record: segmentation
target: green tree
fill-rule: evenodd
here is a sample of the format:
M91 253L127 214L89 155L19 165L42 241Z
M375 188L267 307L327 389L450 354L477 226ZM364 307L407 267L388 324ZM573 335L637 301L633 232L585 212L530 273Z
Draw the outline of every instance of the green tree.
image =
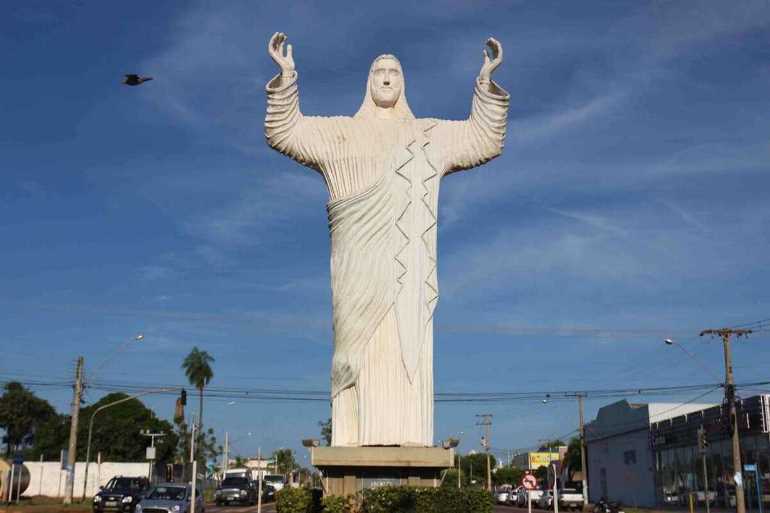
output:
M558 450L558 448L563 447L567 445L562 440L558 439L553 439L555 440L546 441L537 449L541 452L545 452L554 451Z
M492 480L494 485L509 484L516 486L519 484L523 475L523 470L511 465L512 466L506 466L496 469L493 473Z
M486 453L475 453L460 456L460 468L462 473L461 478L463 486L476 486L483 487L486 482L487 456ZM490 466L494 469L496 465L496 459L494 455L490 455ZM457 464L457 460L458 456L455 456L455 467ZM454 474L455 484L457 476Z
M203 430L203 407L204 389L213 377L213 371L210 364L215 361L213 357L205 351L199 350L196 345L186 357L181 365L190 384L194 386L199 392L198 433L196 444L199 449L204 445L205 432ZM199 457L199 466L203 466L206 458L202 450L196 450L196 453Z
M579 437L573 437L569 442L567 451L565 459L570 468L575 471L579 471L582 470L581 450L581 442Z
M27 389L20 382L7 382L3 388L3 393L0 397L0 426L5 432L3 440L6 445L6 453L10 454L33 442L36 431L44 424L57 415L55 409L45 400L37 397L34 393Z
M60 451L67 447L69 435L70 421L70 416L57 414L51 417L37 428L35 434L32 448L25 452L25 458L29 460L36 460L42 456L53 461L60 457Z
M280 474L286 476L298 467L298 465L294 457L292 449L282 448L274 451L272 457L276 463L277 471Z
M331 446L332 436L332 419L330 418L326 421L317 421L320 428L321 437L325 442L327 446Z
M217 440L213 433L213 429L209 429L196 437L196 441L197 453L200 457L202 461L209 461L214 460L223 452L221 445L218 445ZM176 443L175 452L175 462L184 464L188 462L190 453L190 442L191 434L188 424L181 419L175 422Z
M213 371L210 365L215 361L213 357L205 351L199 350L195 345L190 353L185 357L182 366L190 384L194 386L199 392L199 413L198 424L201 428L203 424L203 401L204 389L209 383L213 377Z
M166 436L156 439L156 461L161 462L172 462L178 438L171 424L158 418L154 412L137 399L133 399L100 411L94 419L92 433L91 452L92 458L100 451L103 459L110 461L144 461L150 439L141 435L140 431L163 432ZM99 407L129 397L122 393L110 393L93 404L81 409L81 420L78 431L78 457L84 459L86 455L89 424L93 414Z

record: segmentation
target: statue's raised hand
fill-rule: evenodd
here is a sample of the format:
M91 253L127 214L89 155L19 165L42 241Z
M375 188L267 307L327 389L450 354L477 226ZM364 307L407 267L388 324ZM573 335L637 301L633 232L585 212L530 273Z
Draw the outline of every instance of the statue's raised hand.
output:
M292 46L291 44L286 45L286 49L284 53L284 44L287 40L287 35L281 32L276 32L271 38L268 47L268 51L271 57L280 68L282 77L287 77L291 76L295 70L295 64L293 59Z
M503 58L503 50L501 44L495 39L490 37L486 42L486 46L482 51L484 60L479 75L480 80L485 83L491 81L491 75L502 62Z

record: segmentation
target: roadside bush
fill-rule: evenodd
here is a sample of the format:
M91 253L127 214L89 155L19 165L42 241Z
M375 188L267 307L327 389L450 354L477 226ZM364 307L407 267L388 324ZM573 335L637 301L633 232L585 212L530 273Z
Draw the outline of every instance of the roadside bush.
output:
M491 513L493 509L493 497L486 491L479 488L465 488L461 489L453 488L439 488L431 498L433 502L424 510L417 510L415 513Z
M414 513L415 499L415 488L402 486L386 486L378 488L363 490L363 513Z
M471 488L460 489L452 488L381 487L376 489L365 490L363 494L363 513L491 513L493 508L493 497L483 489Z
M276 493L276 507L277 513L313 513L313 498L310 490L303 488L292 488L287 486Z
M322 513L348 513L348 501L346 497L336 496L327 496L322 499Z

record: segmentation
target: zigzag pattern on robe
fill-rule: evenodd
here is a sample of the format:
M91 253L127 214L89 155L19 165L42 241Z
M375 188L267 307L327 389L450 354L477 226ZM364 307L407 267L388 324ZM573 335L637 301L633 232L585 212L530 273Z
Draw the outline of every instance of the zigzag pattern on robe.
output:
M406 183L407 188L406 193L408 200L398 214L395 223L402 240L398 250L394 257L398 267L396 302L403 289L410 271L408 262L404 255L411 244L418 241L409 239L409 227L404 225L404 220L410 210L418 205L422 206L427 214L427 224L420 228L421 232L419 236L428 265L421 280L421 285L425 290L424 300L413 306L420 309L417 326L410 326L417 331L410 330L409 322L399 317L399 331L402 359L409 379L413 380L419 364L419 356L426 339L438 298L435 250L431 243L435 244L435 229L437 225L437 217L434 204L436 198L438 183L434 186L436 190L431 190L430 182L439 178L440 174L434 166L426 149L430 143L429 132L437 123L432 120L421 121L420 142L416 136L406 147L401 159L397 163L395 174ZM417 151L422 151L430 171L427 176L409 177L408 171L415 172L407 166L413 161ZM411 190L417 182L423 187L421 192ZM412 201L414 192L419 198L419 204ZM420 166L416 168L422 171L425 166Z

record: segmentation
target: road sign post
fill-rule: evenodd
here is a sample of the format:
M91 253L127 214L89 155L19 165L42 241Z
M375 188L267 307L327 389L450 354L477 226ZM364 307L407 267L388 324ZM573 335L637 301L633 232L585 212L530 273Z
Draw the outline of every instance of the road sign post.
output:
M759 473L758 464L744 464L744 472L748 473L753 472L755 477L755 487L757 492L758 502L758 507L759 513L763 513L762 495L761 480L761 474Z
M525 488L527 495L528 513L532 513L532 509L531 496L530 492L536 488L537 484L537 479L527 470L525 474L522 478L521 484Z

